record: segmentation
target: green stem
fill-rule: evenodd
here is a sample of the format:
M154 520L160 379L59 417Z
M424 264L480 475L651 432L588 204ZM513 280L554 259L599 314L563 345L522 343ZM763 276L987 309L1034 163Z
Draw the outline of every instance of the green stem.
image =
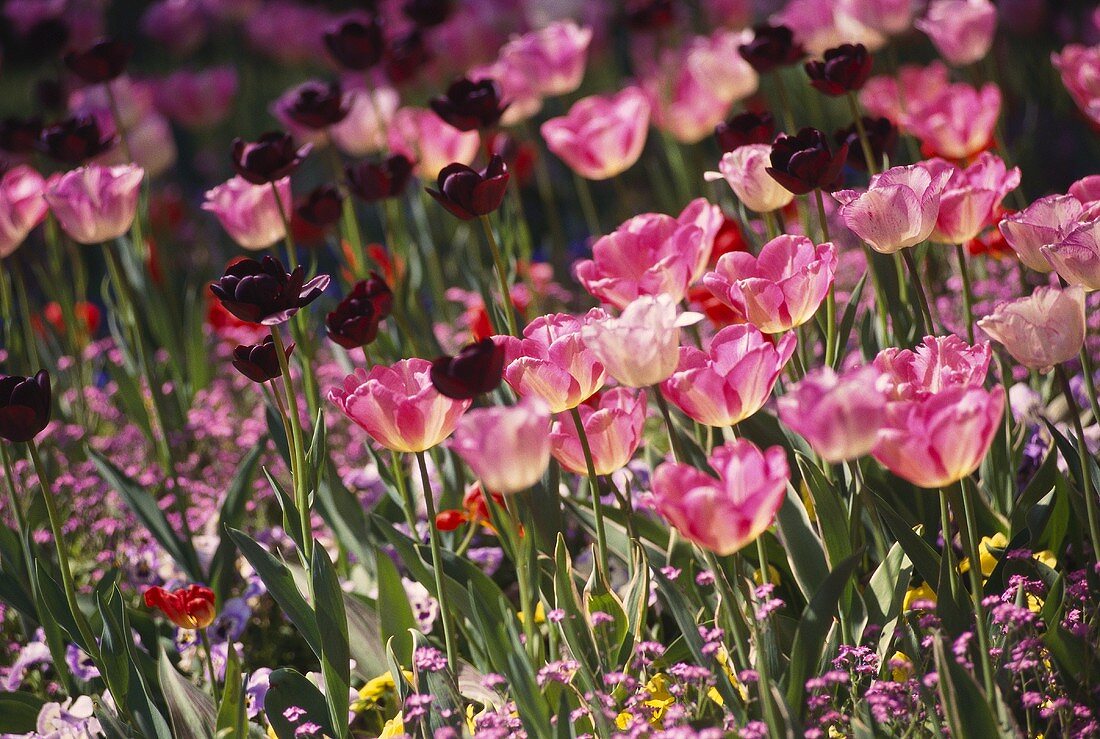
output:
M956 517L960 523L960 531L969 561L968 574L970 581L970 593L974 612L982 672L983 685L986 692L987 700L993 702L995 694L995 677L989 648L990 642L983 598L983 590L981 562L976 533L977 527L975 512L976 503L972 498L975 491L965 478L958 483L959 491L955 503L961 498L962 506L962 514L961 519L956 505Z
M1077 450L1080 460L1082 480L1082 491L1085 498L1088 527L1094 556L1100 556L1100 515L1098 515L1096 496L1093 491L1092 470L1092 457L1089 453L1085 441L1083 427L1080 417L1080 412L1072 391L1068 374L1063 364L1058 364L1055 368L1068 408L1076 439Z
M927 297L921 280L919 274L916 263L910 248L906 248L901 250L904 259L917 294L919 306L922 318L924 331L926 335L930 335L934 332L933 325L933 321Z
M306 488L306 469L304 439L297 396L295 392L283 341L278 326L271 326L270 331L275 347L275 351L283 379L291 437L288 441L291 445L292 471L292 479L296 506L299 512L303 549L303 559L306 567L311 566L313 545L312 524L309 505L309 492Z
M949 581L950 594L953 601L957 602L958 596L958 581L954 559L954 554L950 524L950 512L947 494L942 488L939 492L939 502L941 521L941 533L943 540L943 549L942 556L946 561L945 570L951 574ZM937 593L938 597L942 598L943 594ZM936 587L940 587L937 582Z
M534 662L539 650L538 637L535 621L535 601L529 566L530 561L527 550L530 545L522 534L522 528L517 511L516 501L510 496L505 498L505 507L515 539L517 585L519 592L521 610L524 614L523 625L527 652Z
M836 343L836 312L835 287L831 282L826 298L826 331L825 362L827 366L834 367L838 350ZM819 219L823 242L831 242L826 216L822 191L818 188L815 192Z
M25 348L29 375L36 368L40 366L37 343L31 319L30 305L22 269L17 267L10 270L14 277L15 291L21 317L23 332L23 341ZM8 313L9 318L12 313Z
M212 655L212 648L208 636L206 627L198 630L201 643L203 648L206 666L211 687L211 691L215 706L219 706L221 701L219 694L215 668ZM231 644L228 648L232 648Z
M776 89L779 100L779 106L786 131L793 136L797 129L796 129L785 85L782 76L782 70L776 70L772 76L776 85Z
M411 536L419 541L417 531L417 514L416 507L405 477L405 471L402 467L399 454L391 451L391 467L402 503L402 507ZM429 527L435 527L435 521L431 519L428 523Z
M587 180L574 172L573 177L578 197L590 237L598 238L602 233L597 210L592 195L591 188Z
M574 407L570 411L580 442L586 465L588 482L592 499L595 522L597 550L597 563L600 568L600 575L605 577L608 570L608 554L603 510L596 471L589 441L578 408Z
M713 552L697 546L697 550L703 554L704 560L714 576L722 599L723 607L717 615L722 616L721 611L725 612L728 631L733 635L734 646L741 666L749 667L749 650L747 644L747 636L744 632L743 616L740 610L741 606L741 600L735 589L728 580L724 569ZM737 559L734 554L735 572Z
M778 237L780 232L775 212L773 211L767 211L762 214L765 226L767 238L770 241Z
M963 301L967 335L969 343L973 344L975 340L974 331L973 308L973 295L966 254L964 246L958 243L955 247L956 253L959 263L963 287Z
M416 456L420 472L429 526L428 526L436 593L444 635L447 656L450 667L456 674L458 670L457 653L454 641L452 621L452 612L449 605L444 584L444 573L439 533L434 524L436 517L436 507L426 463L424 451L417 451Z
M865 161L869 174L873 175L878 172L878 168L870 142L865 129L859 107L858 101L854 92L848 91L847 98L856 130L859 138Z
M1083 344L1079 355L1082 368L1086 391L1093 417L1093 423L1100 423L1100 403L1098 403L1098 398L1094 375L1095 374L1091 358L1084 344Z
M511 297L506 266L493 231L492 226L487 215L482 215L480 219L488 246L491 253L497 275L501 294L500 298L506 319L508 333L513 336L518 336L518 326Z
M667 402L660 389L659 385L653 385L652 390L661 413L669 436L670 446L675 461L679 462L686 459L686 455L683 453L678 436L675 431Z

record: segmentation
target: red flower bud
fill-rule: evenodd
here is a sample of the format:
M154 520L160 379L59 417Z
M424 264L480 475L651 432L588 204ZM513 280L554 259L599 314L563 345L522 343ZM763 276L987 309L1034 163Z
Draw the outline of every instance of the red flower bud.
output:
M146 590L144 596L146 607L159 609L178 627L186 629L204 629L212 623L216 614L214 592L206 587L193 584L188 587L170 591L160 587L153 587Z

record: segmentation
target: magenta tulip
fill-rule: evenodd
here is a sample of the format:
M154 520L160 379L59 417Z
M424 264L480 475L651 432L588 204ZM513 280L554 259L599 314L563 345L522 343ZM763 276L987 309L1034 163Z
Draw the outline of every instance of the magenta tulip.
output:
M723 255L718 261L714 271L703 276L704 285L724 304L765 333L780 333L801 325L810 319L823 301L834 278L837 262L836 250L831 243L816 245L804 236L782 235L764 245L758 257L746 252L733 252Z
M998 304L993 312L978 322L979 328L1004 346L1017 362L1029 368L1045 371L1056 365L1077 357L1086 338L1085 291L1075 285L1063 290L1052 287L1039 287L1029 296Z
M949 84L935 94L922 101L910 101L907 96L905 110L900 122L903 129L920 139L924 146L939 156L954 160L967 159L984 150L992 142L1001 107L1001 93L996 84L988 83L979 90L964 83ZM902 93L908 95L909 87Z
M1057 243L1041 247L1040 250L1060 276L1071 284L1081 286L1090 291L1100 289L1100 220L1093 220L1079 225Z
M477 156L480 145L480 137L477 131L460 131L442 120L437 114L428 109L405 107L395 112L389 126L389 146L393 153L401 154L417 164L417 170L421 178L427 180L435 179L443 168L453 163L471 164Z
M333 143L343 152L353 157L361 157L366 155L386 151L389 128L397 110L400 100L396 91L389 87L378 87L370 90L354 89L347 92L348 114L343 120L330 127L328 133Z
M596 475L608 475L625 466L630 460L642 441L647 409L646 393L623 388L614 388L600 395L597 405L581 404L578 409L589 445ZM581 442L572 417L554 421L550 435L551 453L565 469L578 474L588 474Z
M375 365L368 371L361 368L344 379L342 387L333 387L327 397L378 443L389 450L400 452L419 452L432 448L451 435L471 401L450 399L439 393L430 380L431 362L420 357L400 361L391 366Z
M981 60L989 53L997 23L997 8L988 0L933 0L925 17L916 21L916 27L928 35L943 58L954 66L963 67Z
M868 190L862 193L851 190L836 191L832 196L841 204L839 212L847 227L877 251L889 254L920 243L929 237L935 227L940 209L941 195L952 173L946 170L933 174L924 167L913 165L892 168L871 178Z
M589 180L604 180L624 172L637 162L643 150L649 125L650 106L641 88L630 86L612 96L592 96L582 99L573 105L566 116L553 118L543 123L540 130L548 149L560 158L577 174Z
M1088 47L1077 44L1069 44L1059 53L1052 54L1051 61L1060 74L1064 86L1080 109L1094 124L1100 124L1100 45Z
M202 208L214 214L226 231L242 248L255 251L268 248L286 236L285 223L272 187L267 184L255 185L238 176L234 177L207 192ZM288 176L278 181L276 185L284 213L289 213L291 202L290 180Z
M545 96L565 95L574 91L580 86L585 72L587 52L593 33L591 28L578 26L574 21L557 21L538 29L513 38L501 48L499 56L524 72L533 83L537 94Z
M714 336L705 352L691 346L680 347L678 367L660 387L666 398L692 419L706 425L718 427L732 426L757 412L767 401L779 376L796 348L796 335L790 332L774 344L755 327L749 324L736 324L722 329Z
M737 552L760 536L771 524L785 497L790 474L785 451L777 445L762 451L749 440L737 440L714 449L708 459L709 465L718 475L717 479L686 463L666 462L656 469L652 482L656 510L688 540L721 556Z
M136 213L141 184L145 174L143 169L135 165L108 167L89 165L50 178L46 184L45 199L63 230L75 241L82 244L94 244L106 242L121 236L131 229Z
M997 209L1007 194L1019 185L1021 176L1019 168L1015 167L1009 170L1001 159L987 152L980 155L974 163L963 170L941 159L931 159L916 165L926 168L933 178L941 177L943 172L949 172L950 176L940 199L940 208L935 228L930 237L932 241L948 244L963 244L977 236L985 227L992 225Z
M0 258L6 257L15 251L24 241L34 227L44 219L48 207L43 195L46 183L43 177L36 171L25 165L18 165L3 173L0 179Z
M602 387L606 376L603 366L581 338L581 328L585 322L603 314L594 309L585 318L564 314L553 314L538 317L524 328L523 338L503 337L506 363L503 377L516 393L523 397L535 397L546 403L553 414L577 407Z
M943 488L960 480L977 470L988 451L994 436L1000 429L1005 400L1005 391L1000 385L990 391L977 387L956 386L944 389L921 399L891 403L887 408L886 421L873 451L873 456L893 473L919 487L928 488Z
M1035 201L1025 209L1007 216L1001 221L998 227L1005 240L1025 265L1036 271L1051 272L1052 265L1041 251L1043 247L1059 243L1079 225L1079 218L1084 210L1082 202L1072 195L1051 195Z
M955 335L939 336L927 336L922 343L913 349L888 348L881 351L874 360L874 365L886 376L887 396L892 400L920 399L953 387L980 388L985 382L991 357L990 346L985 342L972 346Z
M460 419L454 437L448 444L466 463L480 480L484 488L492 492L507 494L525 490L539 481L549 465L550 453L550 414L545 405L537 399L525 399L515 406L494 406L472 410Z
M826 367L810 372L784 395L778 399L779 414L784 423L806 439L814 451L824 460L834 463L855 459L870 453L876 442L879 430L884 423L887 399L882 386L881 374L874 366L866 365L838 375L830 368Z
M221 66L195 72L181 70L174 72L162 80L156 87L156 104L158 109L174 121L188 128L199 129L213 126L224 120L237 96L238 78L236 70L230 66Z

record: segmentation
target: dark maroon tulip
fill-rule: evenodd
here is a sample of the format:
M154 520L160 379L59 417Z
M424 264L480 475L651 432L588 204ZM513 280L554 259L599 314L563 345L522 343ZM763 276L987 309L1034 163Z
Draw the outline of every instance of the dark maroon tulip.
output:
M759 112L747 112L736 115L728 120L717 125L715 131L715 135L719 145L723 152L730 152L742 146L753 144L771 143L775 135L775 119L769 111Z
M29 153L35 149L39 141L43 128L41 118L25 118L9 117L0 122L0 149L12 154L24 154Z
M380 321L384 320L391 312L393 303L393 294L389 287L379 275L372 273L369 279L356 283L351 292L326 316L326 326L329 339L345 348L350 349L367 345L373 342L377 336Z
M254 184L266 184L277 181L292 174L300 165L312 148L309 143L297 148L292 136L283 132L273 131L262 134L256 142L247 142L239 138L234 140L232 146L232 160L234 169L242 178Z
M319 228L326 228L337 222L342 214L343 197L335 186L330 184L324 184L311 191L304 201L296 209L298 216L310 224Z
M642 31L654 31L671 26L675 20L674 5L671 0L636 0L627 4L625 12L626 23L632 29Z
M51 411L51 388L49 374L43 369L32 377L14 376L0 376L0 437L13 442L25 442L31 440L44 429L49 422Z
M498 208L503 200L509 177L508 169L502 157L494 154L486 170L479 172L464 164L452 163L441 170L437 179L438 191L428 188L427 192L450 212L461 219L468 220L490 213Z
M392 40L386 49L384 65L386 74L392 83L399 85L416 78L421 70L432 60L433 54L424 41L423 35L417 28L412 31Z
M358 197L369 203L399 196L404 192L412 175L413 163L402 154L395 154L378 163L366 161L348 166L345 171L349 189Z
M884 156L888 155L892 158L898 139L898 131L891 121L885 117L873 118L864 115L861 119L876 166L881 166ZM833 133L836 145L848 144L847 161L848 165L864 171L867 167L857 128L854 123Z
M61 80L50 78L44 78L37 81L34 86L34 98L40 109L48 111L56 111L60 112L66 110L68 101L68 93L65 85Z
M444 95L431 99L430 106L445 122L462 131L468 131L487 128L496 124L507 107L502 101L501 87L494 79L482 79L475 81L462 77L451 84Z
M806 63L804 67L813 87L827 95L839 96L862 89L870 76L873 60L863 44L844 44L838 47L826 50L822 60L812 60Z
M428 28L442 24L450 15L453 9L453 0L407 0L402 7L402 12L419 27Z
M381 61L385 48L385 39L381 25L373 15L369 20L352 19L336 25L324 34L324 42L330 54L343 68L351 70L365 70L375 66Z
M210 285L211 292L230 313L245 322L270 326L286 322L294 314L320 296L330 282L329 275L319 275L307 283L304 282L304 268L299 266L291 273L287 273L282 262L266 254L260 262L250 258L241 258L231 263L227 268L224 276Z
M282 376L282 371L273 337L269 335L261 343L253 345L238 345L233 351L232 365L243 375L254 382L263 383ZM285 349L285 358L289 360L295 346L292 342Z
M283 111L294 122L306 128L317 130L326 128L342 121L348 114L348 108L339 82L335 81L328 83L312 80L297 86Z
M740 54L756 71L763 74L785 66L793 65L804 56L804 49L794 41L793 31L788 26L764 24L754 27L754 37L752 41L739 47Z
M43 19L31 27L21 41L19 47L23 57L28 61L48 60L53 61L66 46L72 34L70 27L66 20L61 17Z
M115 137L104 135L94 117L90 116L79 116L69 118L46 127L42 130L38 144L39 149L55 160L71 165L79 165L109 150L114 145Z
M134 50L133 44L127 41L112 39L101 39L84 51L67 53L64 58L65 65L77 76L89 84L105 83L115 79L124 72Z
M780 134L773 144L770 160L771 164L766 170L777 182L794 194L805 194L815 189L831 190L835 187L848 153L848 144L843 144L835 151L830 148L827 137L819 129L806 127L793 136Z
M442 394L451 398L461 400L472 399L478 395L492 391L500 385L504 368L505 352L503 344L497 344L492 338L486 338L462 348L455 357L444 356L437 359L431 364L430 377L433 386Z

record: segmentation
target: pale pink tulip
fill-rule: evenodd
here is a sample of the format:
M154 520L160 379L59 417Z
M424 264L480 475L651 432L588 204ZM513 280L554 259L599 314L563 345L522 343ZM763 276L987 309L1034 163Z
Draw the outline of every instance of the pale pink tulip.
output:
M1041 253L1045 256L1058 274L1070 284L1077 285L1091 291L1100 289L1100 220L1092 220L1078 226L1059 242L1040 248Z
M955 160L966 159L988 147L992 141L1001 105L1001 94L997 85L990 83L983 86L980 91L964 83L956 83L948 86L933 97L919 105L907 105L901 120L901 127L922 141L925 148L936 155Z
M553 118L543 123L540 130L548 149L560 158L577 174L589 180L604 180L626 171L638 161L644 147L649 124L650 106L643 91L635 86L629 86L613 96L592 96L584 98L573 105L566 116Z
M33 228L44 219L47 209L47 204L43 194L46 183L41 174L26 165L17 165L0 176L0 259L6 257L15 251L25 240Z
M967 168L961 169L941 159L931 159L916 165L926 168L934 178L941 176L943 172L950 172L950 177L940 199L940 206L936 226L930 237L932 241L949 244L962 244L974 238L985 228L993 223L997 209L1007 194L1020 184L1020 170L1016 166L1009 171L1002 159L985 151Z
M903 65L896 75L879 75L868 80L859 94L860 101L869 115L885 117L900 126L905 122L908 112L919 111L937 99L939 94L950 87L950 71L941 61L934 61L926 67L911 65Z
M971 346L955 335L941 336L927 336L922 343L913 349L888 348L881 351L874 360L874 365L887 379L886 384L888 396L891 400L909 400L927 397L953 387L981 387L985 381L991 357L989 344L984 342Z
M1100 202L1100 175L1090 175L1074 182L1069 188L1069 194L1078 199L1083 205L1088 206L1093 203Z
M1004 388L998 385L991 392L978 387L955 386L947 388L921 399L890 403L887 408L886 421L873 451L873 456L893 473L919 487L928 488L944 488L960 480L977 470L988 451L994 435L1000 430L1005 398Z
M526 69L516 64L512 58L499 57L491 63L474 67L468 71L467 77L472 80L492 79L497 82L500 88L503 102L507 107L499 120L501 126L512 126L532 118L542 109L543 99L535 79L531 77Z
M838 258L832 242L816 245L807 237L783 234L763 246L758 257L746 252L731 252L720 257L714 270L703 277L704 284L718 300L765 333L773 334L787 331L810 320L824 299L834 278Z
M405 107L395 113L389 127L389 145L393 153L403 154L416 164L417 171L423 180L433 180L443 168L452 163L471 164L477 156L480 145L480 137L477 131L462 132L446 123L430 109Z
M1069 44L1059 53L1052 54L1051 61L1060 74L1063 83L1072 98L1086 116L1095 124L1100 124L1100 45L1086 47L1076 44Z
M504 338L506 364L503 377L516 393L523 397L539 398L548 405L551 413L558 413L578 406L602 387L606 376L603 366L583 342L580 332L584 322L604 315L596 308L584 318L567 314L552 314L538 317L524 328L522 339L509 336Z
M464 412L472 404L470 400L455 400L442 395L434 387L430 379L431 361L419 358L400 360L391 366L375 365L368 371L360 368L344 379L342 387L333 387L327 397L378 443L389 450L400 452L420 452L436 446L452 434Z
M757 412L768 399L780 374L795 349L797 338L792 332L784 336L774 345L764 334L750 324L735 324L721 329L712 339L706 352L691 346L680 347L678 367L661 386L662 394L688 416L702 424L719 427L732 426Z
M698 322L703 316L692 312L678 313L676 302L666 295L640 297L625 307L619 317L605 316L588 320L581 330L582 339L611 376L621 384L631 387L645 387L661 382L675 371L679 358L680 328Z
M545 405L537 399L525 399L515 406L493 406L472 410L460 419L453 438L448 442L448 446L462 458L481 482L483 488L493 492L505 494L523 491L539 481L548 467L550 458L550 415Z
M500 49L500 58L507 60L522 71L532 80L539 95L554 96L571 93L579 87L584 77L588 47L592 39L592 28L579 26L571 20L553 22L540 29L515 37Z
M773 22L789 26L794 33L796 41L800 43L812 57L821 57L826 50L847 43L861 43L872 52L882 47L886 41L884 35L861 22L856 15L848 13L837 0L790 0L773 18Z
M237 175L207 192L202 208L214 214L231 238L243 248L254 251L268 248L286 236L285 224L271 185L253 185ZM276 185L284 212L289 214L291 205L291 192L289 177L281 179Z
M699 277L709 259L715 235L723 220L720 209L701 198L690 203L677 219L665 214L647 213L631 218L610 234L599 238L593 246L593 259L578 262L575 270L578 281L595 297L618 308L623 308L639 296L666 294L677 302L683 299L689 285Z
M352 89L347 92L348 114L342 121L330 127L329 135L335 146L345 153L353 157L359 157L383 151L387 148L389 128L400 102L399 94L392 88L381 86L369 90L363 89Z
M840 12L854 19L863 25L877 32L888 35L896 35L904 33L910 29L913 23L913 15L914 9L912 0L839 0L838 4Z
M131 228L136 213L141 184L145 174L143 169L135 165L108 167L90 165L51 177L47 182L44 196L53 214L64 231L75 241L82 244L94 244L106 242L121 236Z
M989 53L997 26L997 11L995 6L987 0L932 0L925 17L916 21L916 27L928 35L943 58L952 65L962 67L979 61Z
M825 367L809 373L777 401L779 414L784 423L805 438L816 453L831 464L854 459L869 454L875 444L879 430L885 422L886 397L880 372L873 365L866 365L838 375L831 368Z
M629 461L642 441L647 408L646 393L624 388L614 388L599 396L598 405L584 404L577 406L589 445L596 475L608 475L625 466ZM550 437L552 454L565 469L578 474L588 474L581 442L573 418L564 417L553 423Z
M1079 225L1078 219L1084 209L1081 201L1071 195L1051 195L1035 201L1025 209L1005 217L998 227L1005 240L1025 265L1036 271L1049 272L1053 268L1041 251L1042 247L1058 243Z
M668 461L656 469L652 483L656 510L688 540L721 556L732 554L752 542L770 526L785 497L790 475L786 452L777 445L762 451L750 441L742 439L715 448L707 460L717 475L717 479L691 465Z
M933 231L939 214L941 195L951 175L950 171L942 170L934 176L925 168L914 165L892 168L871 178L868 190L862 193L851 190L833 192L833 197L841 204L839 212L847 227L877 251L889 254L920 243L927 239Z
M1052 287L1039 287L1029 296L998 304L993 312L979 321L978 325L984 332L1004 346L1017 362L1029 368L1045 371L1056 365L1077 357L1085 340L1086 328L1084 290L1076 285L1063 290Z
M183 70L173 72L157 84L155 100L158 109L181 126L196 129L214 126L224 120L236 99L238 88L237 70L230 66L220 66L194 72Z
M794 195L767 173L766 168L771 166L770 159L772 147L768 144L749 144L724 154L719 164L719 172L706 172L703 177L709 181L725 179L737 197L749 210L760 213L770 212L785 207L793 200Z

